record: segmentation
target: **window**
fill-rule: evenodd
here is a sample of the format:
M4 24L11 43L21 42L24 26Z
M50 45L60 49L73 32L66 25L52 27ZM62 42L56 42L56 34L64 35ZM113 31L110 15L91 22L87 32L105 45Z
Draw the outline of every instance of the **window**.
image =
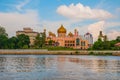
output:
M76 40L76 45L78 46L80 43L80 39L78 37Z

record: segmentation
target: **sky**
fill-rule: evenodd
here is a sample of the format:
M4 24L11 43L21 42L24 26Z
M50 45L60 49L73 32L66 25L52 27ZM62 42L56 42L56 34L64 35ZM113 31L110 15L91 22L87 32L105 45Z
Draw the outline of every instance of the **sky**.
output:
M41 32L45 29L47 30L47 32L51 31L57 34L57 29L63 24L66 29L67 29L67 33L72 32L74 32L74 29L77 29L79 31L79 35L83 35L88 32L89 32L93 35L94 39L94 41L96 41L98 37L99 31L103 31L103 34L107 35L109 40L115 39L118 36L120 36L120 4L119 6L120 0L1 0L0 3L0 26L5 27L6 30L9 35L9 37L14 36L15 36L16 32L16 31L24 29L22 28L25 27L29 27L33 29L34 31Z

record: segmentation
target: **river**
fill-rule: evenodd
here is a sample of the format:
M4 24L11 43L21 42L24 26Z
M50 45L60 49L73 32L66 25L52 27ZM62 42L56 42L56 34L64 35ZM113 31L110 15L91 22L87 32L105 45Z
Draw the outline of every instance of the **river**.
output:
M0 55L0 80L120 80L120 57L116 56L92 56L74 55Z

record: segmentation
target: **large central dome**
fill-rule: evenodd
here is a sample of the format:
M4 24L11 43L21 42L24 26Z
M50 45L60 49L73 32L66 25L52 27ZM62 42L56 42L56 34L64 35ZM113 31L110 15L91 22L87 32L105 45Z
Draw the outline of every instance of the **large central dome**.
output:
M61 27L56 31L59 33L66 33L66 30L62 24Z

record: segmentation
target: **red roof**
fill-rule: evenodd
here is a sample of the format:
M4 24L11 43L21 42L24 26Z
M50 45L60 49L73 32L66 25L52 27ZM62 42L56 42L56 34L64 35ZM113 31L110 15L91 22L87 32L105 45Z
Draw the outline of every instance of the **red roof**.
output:
M119 42L114 45L116 46L120 46L120 42Z

